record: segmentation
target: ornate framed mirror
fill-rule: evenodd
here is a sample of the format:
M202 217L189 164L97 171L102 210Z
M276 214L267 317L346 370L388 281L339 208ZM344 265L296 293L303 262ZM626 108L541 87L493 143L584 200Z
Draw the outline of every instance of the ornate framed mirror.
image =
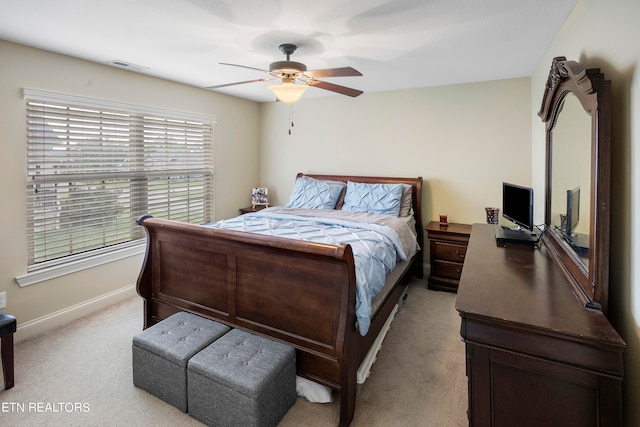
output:
M579 300L587 307L602 310L606 315L608 303L609 269L610 180L611 146L610 136L611 94L610 83L598 69L586 69L582 64L557 56L553 61L543 97L541 110L538 114L546 125L546 177L545 200L545 229L542 238L554 259L567 276Z

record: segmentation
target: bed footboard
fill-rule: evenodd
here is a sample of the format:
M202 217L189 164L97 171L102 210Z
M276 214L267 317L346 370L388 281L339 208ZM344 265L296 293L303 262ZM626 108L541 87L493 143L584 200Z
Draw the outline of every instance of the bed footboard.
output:
M190 312L285 342L296 348L298 375L302 376L341 391L341 425L349 425L355 411L357 358L357 338L355 310L356 285L353 255L349 245L335 246L212 228L144 216L137 220L147 231L147 248L143 267L137 281L137 292L144 300L144 328L148 327L178 311Z

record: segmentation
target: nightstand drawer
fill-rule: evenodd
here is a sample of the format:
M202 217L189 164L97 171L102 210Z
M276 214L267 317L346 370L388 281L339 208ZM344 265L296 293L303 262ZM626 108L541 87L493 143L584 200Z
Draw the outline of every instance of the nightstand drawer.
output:
M448 278L458 280L460 279L463 267L463 263L439 260L435 260L432 266L433 270L432 275L439 277Z
M438 260L442 260L463 263L466 255L467 247L462 245L453 244L441 242L433 241L432 244L432 248L434 251L434 258Z

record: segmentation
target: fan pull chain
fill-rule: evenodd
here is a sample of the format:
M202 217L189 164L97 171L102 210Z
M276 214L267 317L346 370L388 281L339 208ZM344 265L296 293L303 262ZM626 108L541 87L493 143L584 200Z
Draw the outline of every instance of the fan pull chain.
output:
M293 115L292 110L292 106L293 105L289 104L289 120L290 124L289 128L288 133L290 136L292 133L292 129L294 126Z

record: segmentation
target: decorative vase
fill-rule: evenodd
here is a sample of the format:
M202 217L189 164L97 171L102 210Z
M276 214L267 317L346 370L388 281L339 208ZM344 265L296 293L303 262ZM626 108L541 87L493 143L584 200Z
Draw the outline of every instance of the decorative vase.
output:
M485 208L487 220L488 225L489 224L498 224L499 222L499 213L500 209L498 208L491 207L487 207Z

